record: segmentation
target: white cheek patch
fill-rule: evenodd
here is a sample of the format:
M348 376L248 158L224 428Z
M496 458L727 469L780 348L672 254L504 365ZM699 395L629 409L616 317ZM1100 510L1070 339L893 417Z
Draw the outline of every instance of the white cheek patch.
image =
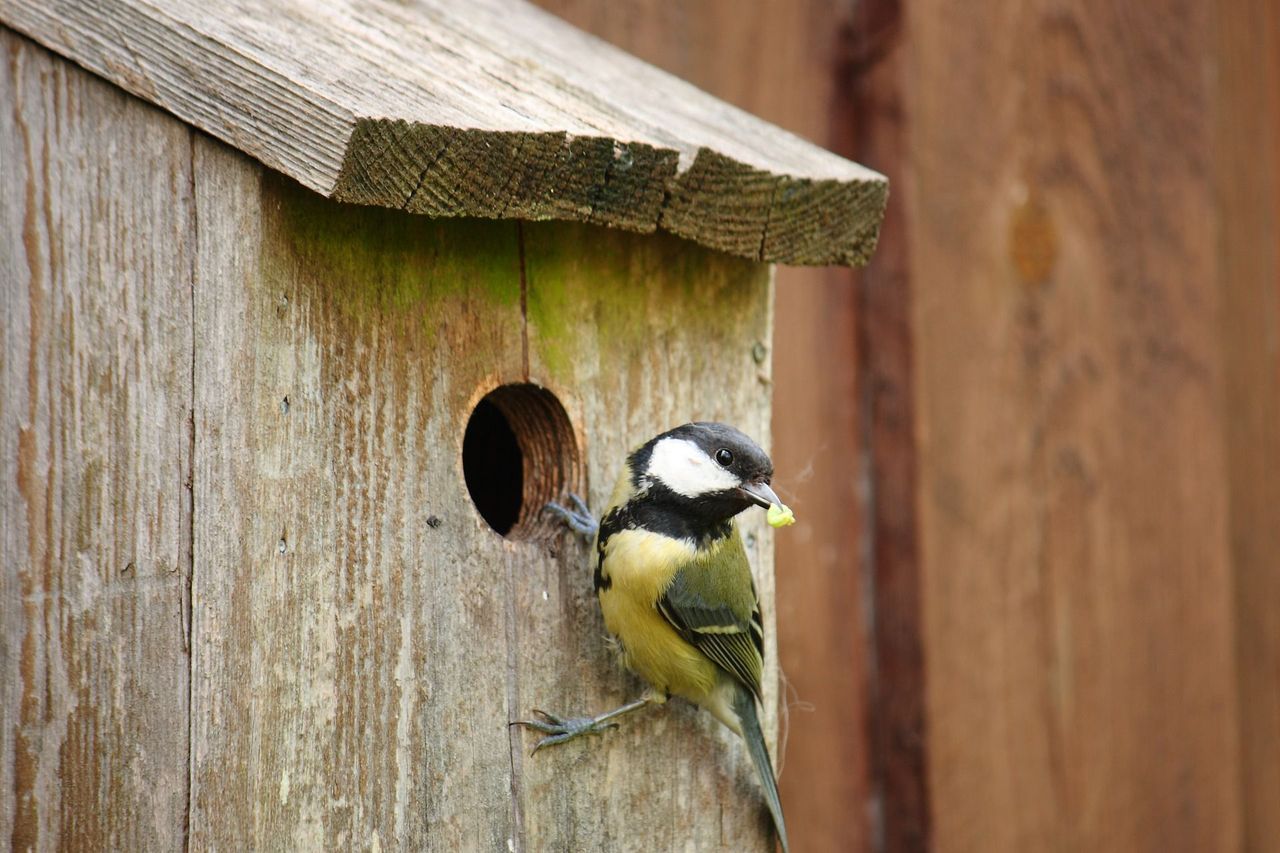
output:
M679 495L691 498L710 493L723 491L741 486L741 481L738 477L720 466L696 445L688 440L672 438L667 438L658 442L653 449L647 472Z

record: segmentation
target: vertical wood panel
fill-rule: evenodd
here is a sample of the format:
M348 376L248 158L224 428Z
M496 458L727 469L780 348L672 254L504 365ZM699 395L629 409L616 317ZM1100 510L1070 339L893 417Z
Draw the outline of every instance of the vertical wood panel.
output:
M779 661L788 683L779 781L791 839L797 850L870 850L874 801L867 739L869 626L861 572L867 471L861 453L855 285L849 270L778 268L773 362L773 454L778 492L796 508L801 522L776 538ZM832 126L841 30L856 4L835 0L783 3L539 0L539 5L734 104L822 144L846 129Z
M691 420L725 420L767 443L769 432L768 374L751 356L756 343L769 340L772 296L767 266L721 255L668 236L643 237L581 226L524 225L531 380L550 388L565 402L585 439L592 507L604 508L628 452L654 434ZM741 741L708 715L678 699L623 720L620 730L517 759L527 850L764 849L771 832L760 789ZM530 544L516 551L514 565L519 714L534 706L577 715L604 711L637 697L644 687L621 667L604 641L605 631L593 588L594 550L565 533L552 549ZM747 512L739 519L763 600L769 659L776 661L772 627L772 535L761 512ZM777 682L766 676L766 710L772 711ZM526 749L537 741L530 732L523 737Z
M1216 166L1221 217L1218 239L1225 387L1225 422L1231 520L1231 549L1235 578L1242 768L1245 850L1272 850L1280 837L1280 608L1280 376L1280 5L1273 1L1217 3Z
M942 850L1230 850L1240 843L1239 767L1223 429L1209 83L1214 21L1202 3L1166 2L1137 8L1105 3L990 2L961 4L927 0L911 5L909 156L915 168L905 196L911 218L921 446L920 487L933 836Z
M873 849L876 822L874 780L870 779L871 746L868 740L870 608L864 574L867 542L863 521L868 496L866 461L861 452L862 416L857 374L857 289L850 270L779 270L779 307L774 339L776 389L774 454L779 494L796 509L798 523L778 536L780 651L790 702L781 789L796 849L846 851Z
M188 761L188 666L185 601L190 560L191 215L190 134L186 128L0 27L0 155L4 185L0 198L0 493L0 835L12 849L180 849L183 843Z
M730 417L767 436L768 399L751 360L752 345L769 334L768 267L718 255L671 237L645 237L576 226L429 220L400 213L333 204L268 173L219 145L199 140L196 172L201 228L197 291L197 490L192 843L212 847L390 845L434 849L613 849L694 841L702 846L760 847L767 824L749 764L736 741L678 702L606 737L526 757L531 738L511 737L506 724L534 707L596 711L635 686L607 655L585 553L568 536L549 543L504 540L478 516L464 485L460 448L467 420L479 397L501 383L540 381L560 395L582 439L596 506L601 506L627 448L661 428L696 415ZM770 589L769 538L752 520L762 587ZM753 370L738 376L725 359L730 351ZM731 311L718 310L723 295L735 298Z
M511 815L512 770L508 736L505 562L514 546L494 535L470 505L460 465L461 436L479 391L520 375L522 342L516 230L512 223L431 220L390 211L329 203L219 145L200 140L196 174L201 236L197 279L195 608L193 845L216 848L394 846L437 850L504 849L516 841Z
M888 208L877 250L869 265L857 274L858 300L856 311L864 451L868 485L866 549L874 614L870 747L879 809L878 847L890 851L922 851L931 848L928 790L928 754L920 580L917 461L910 223L904 192L911 178L905 147L909 121L904 102L908 37L901 0L875 0L859 3L844 28L833 112L833 145L838 152L872 164L888 177L898 196Z

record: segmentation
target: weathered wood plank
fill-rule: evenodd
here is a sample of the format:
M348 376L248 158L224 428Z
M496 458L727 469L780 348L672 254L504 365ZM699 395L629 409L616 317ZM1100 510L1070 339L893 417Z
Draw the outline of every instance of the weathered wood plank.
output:
M846 271L782 268L778 270L774 342L766 354L773 361L775 485L800 514L800 524L776 538L778 640L789 708L780 751L780 788L795 849L868 851L874 843L877 785L870 776L869 713L871 609L863 599L868 586L858 569L864 550L865 479L857 374L857 292ZM831 114L833 101L849 85L836 74L842 21L848 5L826 0L787 3L719 1L613 3L576 0L539 0L574 23L740 107L811 139L825 142L846 117Z
M109 79L324 194L343 200L445 215L582 220L647 232L659 227L714 248L750 258L801 264L865 263L873 248L887 193L884 178L730 107L523 2L498 0L457 4L434 0L327 3L310 0L173 0L159 6L139 0L0 0L0 19Z
M0 27L0 154L5 186L0 196L0 567L0 843L14 850L94 849L179 850L183 845L188 772L188 670L186 606L190 560L191 251L190 132L185 127L28 41Z
M867 552L865 468L860 419L862 401L857 392L857 290L844 271L794 271L787 282L779 275L779 305L775 341L775 460L785 465L774 486L798 514L799 523L778 535L779 643L790 703L781 785L794 849L854 851L875 849L875 784L870 772L873 753L867 736L873 696L869 663L873 611L868 605L863 562Z
M920 853L933 849L928 784L929 753L922 604L916 434L916 388L912 318L911 221L907 205L890 205L876 258L858 273L857 324L860 404L865 408L862 439L866 477L868 586L871 590L873 615L870 758L878 801L878 838L884 853ZM833 105L834 148L876 162L888 175L903 181L910 168L908 143L911 117L904 108L909 47L902 0L870 0L857 4L845 26Z
M1236 660L1238 671L1245 851L1273 850L1280 836L1280 598L1280 400L1280 5L1273 0L1217 3L1216 146L1219 204L1218 251L1224 379L1224 423L1229 485L1230 527L1236 608Z
M712 419L735 423L767 446L769 431L768 367L756 363L752 350L770 338L772 291L767 266L729 257L666 236L645 238L583 226L524 225L531 378L564 399L586 442L591 504L598 510L606 504L627 453L652 435L689 420ZM608 735L518 758L525 838L528 850L766 849L771 830L753 769L741 742L711 717L676 699L667 706L638 713ZM604 642L605 632L593 588L594 551L565 534L553 551L523 549L515 562L515 603L520 705L580 713L603 711L639 695L643 685L623 670ZM773 628L772 536L760 511L739 517L762 597L767 628L766 727L772 730L776 704L776 646Z
M522 325L514 223L444 222L332 203L270 173L217 143L199 141L195 166L201 237L196 287L196 474L198 514L195 529L192 844L243 850L288 846L333 849L359 844L438 850L505 849L516 833L510 816L512 773L508 734L505 561L518 546L493 534L472 508L460 470L460 440L479 389L522 376Z
M915 177L903 200L910 215L920 463L919 495L933 844L944 850L1235 850L1241 843L1232 584L1228 543L1214 204L1210 66L1214 31L1209 6L1172 0L1134 9L1117 4L926 0L908 6L909 152Z
M218 144L197 141L196 180L201 228L197 274L197 516L195 530L192 841L201 847L342 846L356 839L428 849L609 849L644 838L759 841L758 798L746 761L679 710L646 722L599 753L583 757L577 745L527 761L521 737L506 728L532 705L611 699L629 683L606 658L588 568L571 544L504 540L477 515L461 476L460 447L470 410L485 392L505 382L541 381L560 395L583 442L598 502L629 443L681 413L731 415L766 436L768 399L752 370L740 375L719 356L732 344L748 354L756 337L769 334L767 269L673 240L548 224L532 231L522 253L516 223L437 223L405 214L337 205L285 182ZM722 290L742 297L718 333L688 319L694 307L711 317ZM698 408L696 375L722 377L713 409ZM664 367L648 327L650 318L682 360ZM769 590L768 540L755 529L763 589ZM641 350L651 370L622 368ZM600 337L582 318L601 317ZM522 292L521 256L530 264Z
M789 705L779 752L780 786L794 850L872 850L877 787L870 777L869 713L871 610L863 598L868 586L858 568L864 550L865 475L857 375L857 291L846 270L779 268L773 342L760 354L773 363L773 456L778 472L774 485L799 514L800 523L776 537L779 660L789 688L783 696ZM848 115L832 115L833 103L850 85L836 74L842 19L849 14L848 4L823 0L788 2L725 0L602 2L598 0L538 0L539 5L731 103L807 138L826 143Z

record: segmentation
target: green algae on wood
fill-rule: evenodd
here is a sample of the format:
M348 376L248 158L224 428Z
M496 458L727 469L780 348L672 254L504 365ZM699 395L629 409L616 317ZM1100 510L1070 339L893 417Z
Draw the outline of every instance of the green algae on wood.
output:
M624 369L664 348L664 341L691 328L719 346L716 358L736 358L740 342L746 355L756 339L749 337L762 322L762 303L768 283L768 267L698 246L692 242L664 234L640 236L621 231L577 224L538 223L523 225L527 283L527 309L532 354L552 378L570 383L597 369ZM744 370L751 362L745 357L741 361ZM602 361L592 364L593 351Z
M481 310L518 308L520 301L519 257L516 228L512 222L474 219L437 220L389 209L336 203L270 172L264 180L264 210L273 239L264 248L288 257L301 273L320 283L331 294L335 306L358 319L398 323L416 319L427 333L436 332L442 300L459 300Z

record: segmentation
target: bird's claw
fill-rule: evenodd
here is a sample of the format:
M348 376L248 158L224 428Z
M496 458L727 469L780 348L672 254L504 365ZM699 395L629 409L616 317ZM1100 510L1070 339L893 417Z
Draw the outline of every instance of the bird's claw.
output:
M588 539L595 536L598 530L598 524L588 507L581 497L573 493L568 493L569 500L573 504L573 508L566 507L554 502L547 502L542 509L552 512L561 518L567 526L580 535Z
M578 513L589 518L593 518L592 514L584 499L575 493L569 492L567 495Z
M547 736L540 739L531 752L531 756L544 747L561 744L585 735L593 734L597 735L619 726L618 722L606 721L593 717L566 718L538 709L533 709L532 713L541 719L517 720L509 725L520 725L542 733Z

